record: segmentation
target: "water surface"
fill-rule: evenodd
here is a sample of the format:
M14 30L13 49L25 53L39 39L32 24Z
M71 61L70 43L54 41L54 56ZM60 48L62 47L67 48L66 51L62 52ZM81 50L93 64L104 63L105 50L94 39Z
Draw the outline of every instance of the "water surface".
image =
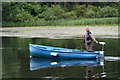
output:
M49 46L60 47L64 48L77 49L84 50L84 46L83 41L82 39L56 39L38 38L28 38L10 37L3 37L2 40L2 67L3 73L2 77L5 78L81 78L79 79L85 78L88 76L88 72L91 74L89 75L94 75L96 79L97 77L112 78L116 78L116 79L120 78L119 76L118 69L118 64L120 59L118 56L120 55L118 52L119 48L118 47L118 40L120 39L97 39L97 40L106 42L105 49L106 54L105 55L104 65L101 65L99 60L94 60L86 61L90 64L89 65L85 64L81 64L80 60L71 60L71 63L68 59L68 61L61 60L55 61L57 60L39 59L35 60L37 59L32 60L29 56L29 46L28 48L29 43L31 43ZM34 66L41 64L43 65L37 66L39 68L35 70L31 70L31 65L30 67L31 61L33 61ZM101 50L102 45L94 44L94 50ZM54 63L56 65L50 65ZM94 64L91 64L91 62L93 63L94 61ZM46 63L45 65L42 63ZM74 64L72 63L77 62ZM62 63L62 68L61 66ZM84 62L83 60L82 62Z

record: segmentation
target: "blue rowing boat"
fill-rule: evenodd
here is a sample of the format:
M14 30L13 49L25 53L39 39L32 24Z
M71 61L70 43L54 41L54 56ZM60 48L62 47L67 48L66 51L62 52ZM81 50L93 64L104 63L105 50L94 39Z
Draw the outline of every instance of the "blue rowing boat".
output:
M67 59L73 58L80 59L92 59L95 58L93 59L97 58L104 57L104 51L84 51L73 49L60 48L56 47L46 46L33 44L29 44L30 56L43 57L52 58Z

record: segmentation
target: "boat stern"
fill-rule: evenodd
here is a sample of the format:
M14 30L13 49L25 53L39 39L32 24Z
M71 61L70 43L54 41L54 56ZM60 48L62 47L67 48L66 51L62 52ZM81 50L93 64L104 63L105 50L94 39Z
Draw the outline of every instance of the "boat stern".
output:
M100 58L103 58L104 56L105 51L99 51L100 53Z

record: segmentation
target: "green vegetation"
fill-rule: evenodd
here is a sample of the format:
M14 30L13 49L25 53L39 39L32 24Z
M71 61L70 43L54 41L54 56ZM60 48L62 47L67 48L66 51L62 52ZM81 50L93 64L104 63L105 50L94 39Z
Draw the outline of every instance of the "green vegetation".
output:
M59 3L53 2L54 3L48 2L13 2L5 2L1 5L3 5L2 16L2 25L3 27L20 26L57 26L62 26L79 25L101 25L114 24L118 24L118 17L119 19L118 10L118 2L113 3L107 2L108 3L100 2L96 2L98 3L92 2L87 3L78 2L80 3L72 2L63 2Z
M47 21L41 22L43 21L39 22L40 21L36 22L28 22L30 23L20 22L16 23L12 22L3 22L3 26L9 26L7 27L12 26L17 26L15 27L24 26L49 26L47 25L52 26L71 26L86 25L95 25L93 26L98 25L106 25L110 24L108 25L118 24L118 18L98 18L100 19L95 18L93 19L87 19L73 20L61 20Z

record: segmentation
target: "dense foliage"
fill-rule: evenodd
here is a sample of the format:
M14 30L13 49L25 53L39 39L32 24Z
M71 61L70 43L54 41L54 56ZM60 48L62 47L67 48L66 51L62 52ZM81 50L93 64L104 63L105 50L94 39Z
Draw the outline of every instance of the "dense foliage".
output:
M25 24L29 23L29 25L35 25L33 24L40 25L46 25L51 22L60 21L77 20L79 21L83 19L84 18L107 18L108 20L108 17L119 17L118 12L118 2L113 3L107 2L106 3L102 2L85 3L79 2L80 3L73 2L69 3L63 2L64 3L48 2L49 3L41 2L5 2L1 5L3 5L2 15L3 25L6 26L10 26L5 23L12 23L13 25L11 26L15 26L14 24L19 23Z

